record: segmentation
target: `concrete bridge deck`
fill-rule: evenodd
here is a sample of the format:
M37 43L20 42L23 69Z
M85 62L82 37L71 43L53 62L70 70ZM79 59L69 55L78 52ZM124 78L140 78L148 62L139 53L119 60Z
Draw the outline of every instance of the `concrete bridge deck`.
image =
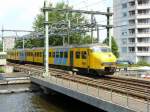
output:
M31 81L44 87L48 88L66 95L81 101L94 106L98 108L102 109L109 112L150 112L150 106L149 102L131 97L127 95L123 95L115 92L106 90L99 88L92 87L87 85L63 79L57 78L53 76L45 77L40 76L36 76L32 75L31 77Z

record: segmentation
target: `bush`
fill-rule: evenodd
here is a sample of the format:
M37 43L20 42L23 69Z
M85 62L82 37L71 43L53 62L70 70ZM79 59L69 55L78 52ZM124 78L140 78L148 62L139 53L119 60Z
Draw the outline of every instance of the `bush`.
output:
M0 69L0 73L4 73L4 70L1 66Z
M149 64L145 61L140 61L136 64L142 66L150 66L150 64Z

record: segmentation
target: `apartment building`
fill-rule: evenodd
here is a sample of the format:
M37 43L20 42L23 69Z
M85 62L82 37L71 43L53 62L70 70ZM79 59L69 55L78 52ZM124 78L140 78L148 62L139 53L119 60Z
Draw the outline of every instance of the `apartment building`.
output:
M15 46L15 37L11 36L5 36L4 38L3 36L4 47L4 51L6 51L10 49L13 49Z
M113 6L114 18L113 20L114 24L114 28L113 32L119 47L120 57L120 59L127 60L129 60L136 63L142 60L147 62L150 63L150 0L113 0Z

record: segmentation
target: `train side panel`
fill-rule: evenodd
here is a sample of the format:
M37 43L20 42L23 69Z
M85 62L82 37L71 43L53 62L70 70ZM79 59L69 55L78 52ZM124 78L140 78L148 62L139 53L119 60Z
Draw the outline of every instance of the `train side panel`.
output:
M74 48L74 67L84 68L88 68L89 66L89 59L88 52L88 48Z
M55 52L54 49L51 48L49 49L49 64L54 64L54 52ZM44 58L44 57L43 57ZM43 59L44 60L44 59Z
M26 56L26 62L28 62L32 63L34 61L34 57L33 50L25 50Z
M54 51L52 52L55 52L55 57L52 57L55 59L53 61L55 62L52 64L56 65L60 65L67 66L69 65L69 63L68 59L69 61L68 57L69 49L67 48L56 48L58 49L53 49Z
M44 58L43 53L43 49L35 49L37 50L33 50L34 57L34 61L35 63L39 63L42 64L44 60L42 59L44 59L43 56Z

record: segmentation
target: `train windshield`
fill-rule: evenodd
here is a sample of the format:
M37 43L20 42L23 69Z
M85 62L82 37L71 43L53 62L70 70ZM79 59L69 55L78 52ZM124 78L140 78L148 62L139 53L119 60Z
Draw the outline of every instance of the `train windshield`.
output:
M111 49L107 47L94 47L92 48L93 52L111 52Z

